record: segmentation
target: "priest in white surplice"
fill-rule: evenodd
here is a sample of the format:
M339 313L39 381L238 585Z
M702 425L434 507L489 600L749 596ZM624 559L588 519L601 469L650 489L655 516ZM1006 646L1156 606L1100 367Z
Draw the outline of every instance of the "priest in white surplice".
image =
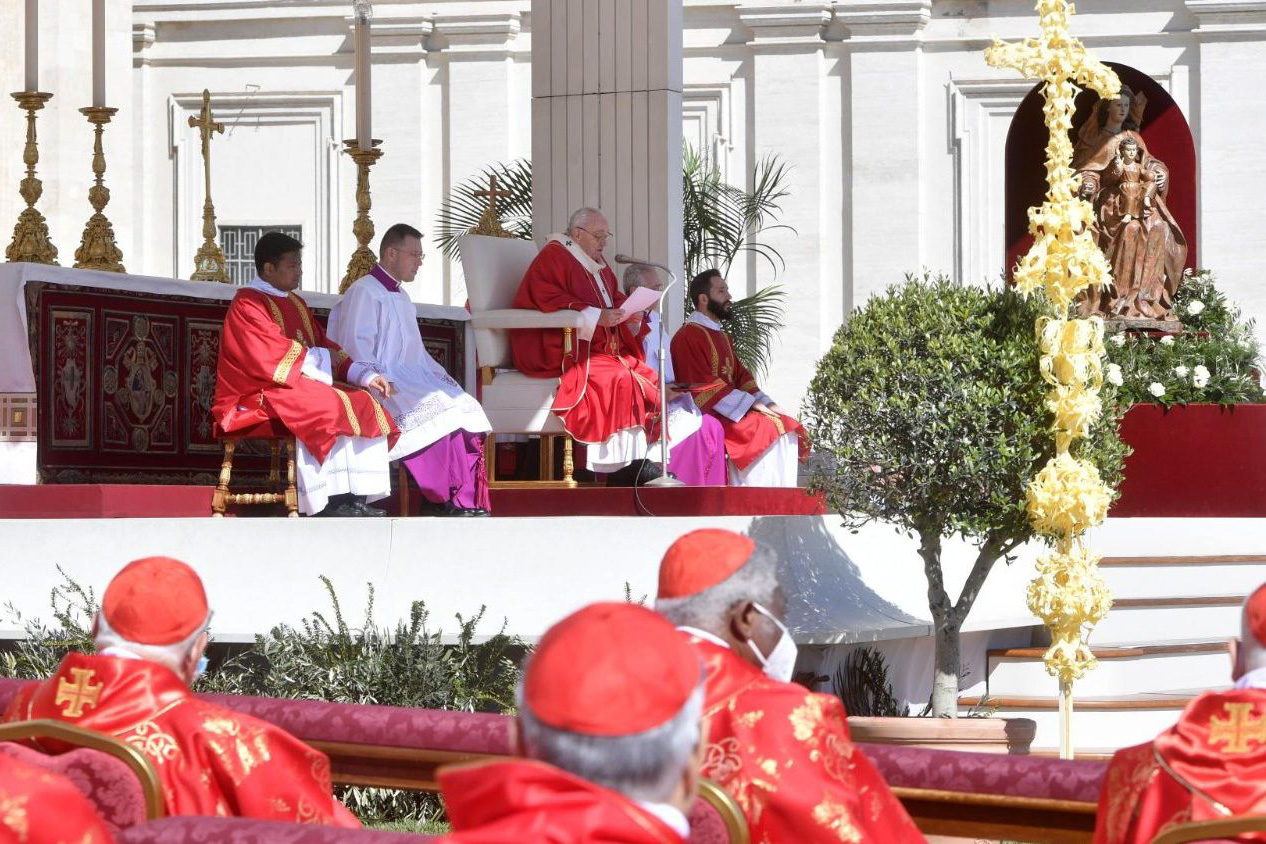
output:
M380 241L378 266L351 286L329 315L329 335L356 360L366 362L390 381L396 392L384 402L402 432L389 457L402 460L435 515L488 515L489 505L488 485L484 467L483 442L491 427L480 405L432 358L423 345L413 302L401 285L414 279L423 259L421 232L401 222L388 229Z

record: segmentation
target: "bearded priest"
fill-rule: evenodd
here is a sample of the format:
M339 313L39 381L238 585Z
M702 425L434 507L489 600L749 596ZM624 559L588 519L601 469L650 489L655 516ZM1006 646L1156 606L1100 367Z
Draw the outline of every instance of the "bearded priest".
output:
M3 721L50 719L110 735L142 751L153 765L161 782L168 814L235 816L356 828L361 824L332 796L329 758L275 726L195 697L189 686L203 670L211 614L201 579L188 564L170 558L150 557L129 563L108 584L93 622L94 654L68 653L48 680L22 688L9 705Z
M572 214L565 233L552 235L527 270L512 307L549 312L572 310L580 312L585 321L573 350L565 353L561 333L556 329L519 329L511 332L511 349L515 367L528 376L560 379L552 408L569 435L586 446L587 468L609 474L608 485L639 485L660 476L659 468L647 460L648 444L658 437L659 393L656 373L644 363L641 341L649 326L621 308L625 297L602 254L612 236L606 217L598 209L582 208Z
M1251 594L1243 606L1240 638L1231 642L1233 689L1207 692L1190 702L1176 723L1150 742L1115 752L1102 786L1094 836L1094 844L1145 844L1175 824L1266 814L1266 583Z
M806 844L848 841L881 844L913 844L925 839L867 757L852 744L840 699L790 683L798 650L783 621L786 599L778 580L778 558L771 549L747 537L722 529L699 529L681 537L669 547L661 562L655 609L689 637L704 663L707 691L704 714L710 729L700 774L719 784L736 800L748 820L752 840Z
M212 414L219 432L230 435L276 418L284 425L296 438L299 508L305 515L384 516L385 512L366 503L389 495L388 449L400 432L371 390L384 399L394 392L388 381L369 366L353 361L338 345L329 340L303 300L295 292L302 279L300 242L282 233L272 231L261 236L253 253L258 276L237 293L229 307L222 333Z
M739 360L721 324L732 316L732 297L721 271L711 268L694 277L687 291L695 309L672 339L671 350L675 374L703 410L717 418L725 430L729 484L762 487L796 487L799 462L808 458L808 433L759 388L754 377Z
M489 497L482 445L491 426L481 407L429 354L420 335L414 303L401 285L414 280L423 260L421 232L405 223L392 225L380 239L379 262L368 275L353 283L330 313L328 335L356 360L366 364L387 378L396 392L384 401L402 432L388 456L402 460L434 514L449 516L480 516L489 514Z

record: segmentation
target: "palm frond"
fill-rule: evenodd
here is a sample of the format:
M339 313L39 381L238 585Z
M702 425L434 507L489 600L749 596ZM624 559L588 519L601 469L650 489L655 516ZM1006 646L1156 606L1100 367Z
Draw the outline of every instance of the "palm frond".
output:
M509 197L499 197L497 205L499 222L505 230L519 238L528 239L532 238L532 170L530 161L520 159L508 164L500 163L489 166L478 175L462 181L452 189L449 196L441 205L437 214L433 239L444 255L452 260L459 257L458 240L478 225L487 204L486 198L475 196L476 191L486 190L491 176L497 176L499 190L509 191Z
M784 325L783 317L786 293L780 286L772 285L760 289L750 296L733 301L731 318L723 326L734 347L735 353L745 366L759 378L763 378L767 373L772 355L774 341Z

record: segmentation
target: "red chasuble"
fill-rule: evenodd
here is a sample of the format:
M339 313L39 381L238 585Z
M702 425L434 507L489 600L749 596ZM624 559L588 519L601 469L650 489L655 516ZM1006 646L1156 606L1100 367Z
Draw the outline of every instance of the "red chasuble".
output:
M1251 814L1266 814L1266 689L1247 689L1203 694L1190 703L1177 723L1152 742L1120 750L1114 755L1102 788L1094 840L1098 844L1144 844L1172 825ZM1242 839L1266 841L1266 833L1242 834Z
M559 329L518 329L510 332L512 356L516 368L529 376L561 379L552 409L560 418L569 435L582 443L602 443L620 430L642 426L649 441L658 436L658 389L656 372L645 364L641 338L650 329L645 319L635 334L627 322L611 327L597 326L590 342L573 337L573 353L564 356L562 333ZM605 305L594 276L559 242L550 242L543 248L526 271L512 307L549 312L621 306L626 297L619 291L614 272L605 264L600 275L612 305Z
M481 763L444 769L439 773L439 783L453 834L440 840L457 844L506 844L510 842L546 842L556 844L682 844L683 840L675 831L622 795L588 782L552 766L526 759Z
M801 460L807 459L809 446L807 434L798 421L787 415L779 414L777 419L752 409L738 423L714 411L715 405L736 390L748 393L760 392L754 377L737 358L727 334L693 322L686 322L673 337L670 346L675 377L692 393L701 410L712 413L720 422L725 432L725 446L727 457L739 470L745 470L763 454L778 438L789 432L795 432L799 436Z
M52 677L42 683L25 687L12 701L2 720L53 719L115 736L147 755L161 778L168 814L234 816L355 828L360 826L352 814L332 797L329 758L273 725L195 698L178 676L161 665L142 660L68 653ZM52 751L64 749L42 743L39 748Z
M66 777L20 761L7 755L0 755L0 844L110 844L112 837L104 821L99 817L90 801Z
M329 339L302 299L293 292L284 300L250 288L239 291L229 307L222 333L212 414L220 430L228 435L272 419L280 420L319 461L324 461L338 436L388 437L391 444L400 434L392 418L368 391L345 383L352 360L340 347ZM307 348L320 347L330 349L334 387L300 375Z
M718 783L738 802L748 820L753 844L765 842L871 842L887 844L925 841L922 835L868 758L852 746L842 705L836 697L810 692L797 684L777 682L727 648L693 637L706 671L705 715L711 727L701 775Z

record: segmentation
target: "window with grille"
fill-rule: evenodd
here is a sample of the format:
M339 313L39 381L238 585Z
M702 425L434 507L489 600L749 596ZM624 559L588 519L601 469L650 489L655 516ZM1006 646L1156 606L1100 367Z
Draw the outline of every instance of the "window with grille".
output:
M245 284L255 276L254 251L257 241L264 233L278 231L302 241L302 228L298 225L274 225L270 226L220 226L220 242L226 257L226 268L231 284Z

